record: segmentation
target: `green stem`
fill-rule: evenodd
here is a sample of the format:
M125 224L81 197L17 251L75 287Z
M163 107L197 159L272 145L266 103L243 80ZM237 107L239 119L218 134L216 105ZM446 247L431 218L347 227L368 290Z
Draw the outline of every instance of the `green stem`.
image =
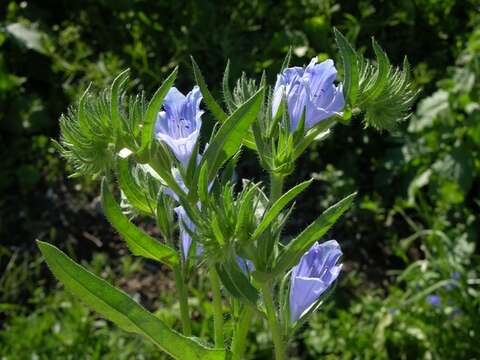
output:
M221 297L220 284L217 272L213 264L209 264L209 269L210 281L212 289L213 300L214 320L214 340L216 348L224 348L223 320L222 299Z
M285 360L285 346L281 332L280 326L277 320L276 308L273 299L272 292L270 286L266 283L262 283L261 286L263 297L267 315L267 318L272 335L272 337L275 349L275 360Z
M238 322L232 341L231 347L231 351L233 355L233 360L240 360L243 358L246 347L246 340L251 321L256 310L251 306L245 305L240 314Z
M281 175L277 175L271 172L270 177L270 202L273 203L281 197L283 189L283 185L284 177Z
M177 265L173 268L175 276L175 280L179 298L180 310L182 322L183 330L183 334L186 336L191 336L191 322L189 314L188 295L188 291L184 279L181 268L181 267Z

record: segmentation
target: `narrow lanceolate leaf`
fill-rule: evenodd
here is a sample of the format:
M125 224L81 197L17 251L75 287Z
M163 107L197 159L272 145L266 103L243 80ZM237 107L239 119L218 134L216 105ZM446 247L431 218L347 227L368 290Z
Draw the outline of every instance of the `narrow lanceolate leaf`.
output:
M362 99L362 102L367 102L371 99L374 99L379 96L387 85L388 77L390 69L390 63L388 58L386 54L374 39L372 39L372 45L377 59L378 67L376 75L375 80L371 88L366 91L366 98Z
M237 222L235 230L236 234L244 233L249 220L252 215L252 211L254 211L253 206L253 201L254 197L257 193L258 189L258 184L254 184L247 192L243 198L238 213ZM249 234L244 234L247 236Z
M310 185L313 180L308 180L297 185L281 196L266 212L257 228L252 236L252 241L256 239L266 230L273 220L277 218L277 217L287 204L293 200L304 190Z
M118 136L120 131L122 122L121 118L119 104L120 106L120 98L123 86L124 87L129 75L129 68L120 73L114 80L111 87L111 115L112 127L115 135ZM118 137L116 140L118 141Z
M292 50L292 46L290 46L286 55L282 63L281 70L282 73L289 65L291 60Z
M208 108L212 113L217 120L222 123L227 120L227 116L223 110L213 97L208 88L204 78L198 66L193 57L191 57L192 64L196 81L198 85L203 96L203 99Z
M173 248L161 243L144 232L137 227L122 213L121 209L110 192L105 178L102 182L102 204L104 212L108 220L115 229L120 233L127 243L128 246L134 255L141 256L161 262L171 267L178 264L179 260L177 252Z
M224 73L222 81L222 89L225 103L226 103L229 113L232 113L234 110L234 102L232 94L230 88L229 84L230 64L230 60L228 60L227 63Z
M357 94L359 82L359 72L356 52L341 32L334 28L334 32L337 44L342 58L344 70L344 78L343 83L345 98L346 103L353 106L355 102Z
M308 131L304 137L295 145L293 158L296 159L301 156L308 146L321 134L328 131L332 127L336 124L336 117L331 117L324 120Z
M163 83L160 87L155 93L150 101L145 114L143 123L141 140L142 142L141 148L141 152L144 152L149 146L153 138L154 134L154 128L157 115L161 108L164 99L171 87L172 87L177 75L178 68L176 67Z
M242 301L249 303L255 307L259 297L258 292L252 285L246 276L242 272L238 266L238 265L229 264L225 264L221 265L219 263L216 267L217 272L222 283L227 291L234 297Z
M197 187L199 199L203 202L201 203L207 203L209 194L208 177L208 168L205 163L201 166L199 173L198 180L198 189Z
M225 350L208 348L178 333L171 329L158 318L149 312L125 293L76 263L65 254L54 246L47 243L38 241L37 243L51 271L68 289L96 311L109 320L112 321L126 331L136 333L144 336L157 345L160 349L176 359L215 360L224 360L226 356Z
M128 201L132 206L146 214L153 214L155 204L151 204L146 193L145 194L145 190L140 187L135 180L132 174L129 162L129 158L119 158L117 164L118 162L118 179L120 187L125 195Z
M338 219L352 204L355 197L356 193L352 193L334 205L329 208L300 234L287 245L279 257L277 263L273 269L273 273L278 274L283 273L297 264L303 254L318 240L329 230Z
M248 132L249 127L257 117L264 99L264 87L258 91L232 114L228 118L222 125L212 140L204 154L202 160L202 164L207 163L209 168L208 175L209 182L213 179L222 165L237 152L241 145L244 138Z

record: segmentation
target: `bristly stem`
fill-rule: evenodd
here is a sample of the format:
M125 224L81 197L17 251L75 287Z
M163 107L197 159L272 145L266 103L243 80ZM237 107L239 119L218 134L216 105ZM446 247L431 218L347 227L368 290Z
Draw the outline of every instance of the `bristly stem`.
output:
M183 331L184 336L191 336L191 322L189 313L188 296L188 292L187 287L185 283L181 268L178 264L173 268L175 276L175 280L179 298L180 309Z
M268 283L262 283L261 286L263 297L264 303L266 310L267 318L272 335L272 337L275 349L275 360L285 360L285 343L284 343L280 325L278 322L277 317L276 307L273 300L272 291Z
M280 325L277 318L277 312L272 293L271 285L267 283L262 283L261 287L264 303L266 310L267 318L272 336L275 350L275 360L285 360L285 343L284 343ZM283 188L284 176L273 173L270 173L270 206L282 196Z
M284 176L271 173L270 176L270 202L273 203L281 197L283 189L283 186Z
M221 295L220 284L217 272L213 264L209 263L209 273L213 299L214 323L214 337L215 347L220 348L224 348L223 320L222 300Z
M251 306L245 305L241 311L232 341L231 347L231 351L233 355L233 360L239 360L243 359L246 348L246 342L249 329L251 321L256 310Z

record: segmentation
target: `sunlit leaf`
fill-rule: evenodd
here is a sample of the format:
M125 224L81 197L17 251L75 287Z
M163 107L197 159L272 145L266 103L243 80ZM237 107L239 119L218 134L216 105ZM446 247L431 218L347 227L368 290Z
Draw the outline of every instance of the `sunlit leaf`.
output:
M176 359L223 360L226 355L224 349L210 349L200 344L193 339L184 336L169 328L158 318L149 312L125 293L76 263L65 254L54 246L47 243L38 241L37 243L51 271L70 291L81 298L84 302L109 320L112 321L126 331L136 333L144 336L154 343L162 350Z
M178 254L175 250L148 235L129 221L127 217L123 214L119 206L108 188L107 180L102 180L102 203L105 215L113 227L120 233L127 243L128 246L134 255L141 256L161 262L172 267L179 262Z

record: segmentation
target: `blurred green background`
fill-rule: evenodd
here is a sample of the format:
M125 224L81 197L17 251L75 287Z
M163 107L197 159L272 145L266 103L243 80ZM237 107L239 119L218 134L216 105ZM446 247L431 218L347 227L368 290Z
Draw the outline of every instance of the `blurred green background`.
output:
M480 267L478 241L480 222L480 1L476 0L294 0L281 1L253 0L223 1L71 0L1 1L0 10L0 359L144 359L163 358L154 346L133 335L122 332L87 309L81 302L62 290L45 267L33 242L36 238L56 244L85 265L127 291L170 324L178 326L179 311L174 298L171 273L155 264L133 258L105 220L98 203L98 183L89 179L68 179L69 168L56 152L49 138L58 138L58 118L91 82L97 89L108 85L122 69L131 68L133 90L151 94L174 66L181 65L177 86L186 92L194 83L188 55L194 55L216 97L221 99L220 82L227 59L231 59L231 78L239 77L242 71L258 79L264 69L272 83L288 48L293 45L293 65L306 64L312 56L336 58L332 27L338 27L359 50L371 57L370 38L374 35L396 65L407 55L413 69L412 78L421 92L413 114L394 134L365 130L360 117L338 127L327 141L312 147L301 159L295 173L288 178L291 185L312 175L317 181L296 205L297 214L284 235L296 232L330 204L358 188L359 196L356 205L330 233L343 245L345 267L334 294L291 343L290 359L480 359ZM212 325L208 286L195 277L191 290L200 300L192 300L196 322L195 333L207 338ZM258 322L251 329L249 359L270 359L271 339ZM254 155L244 152L239 176L264 179Z

